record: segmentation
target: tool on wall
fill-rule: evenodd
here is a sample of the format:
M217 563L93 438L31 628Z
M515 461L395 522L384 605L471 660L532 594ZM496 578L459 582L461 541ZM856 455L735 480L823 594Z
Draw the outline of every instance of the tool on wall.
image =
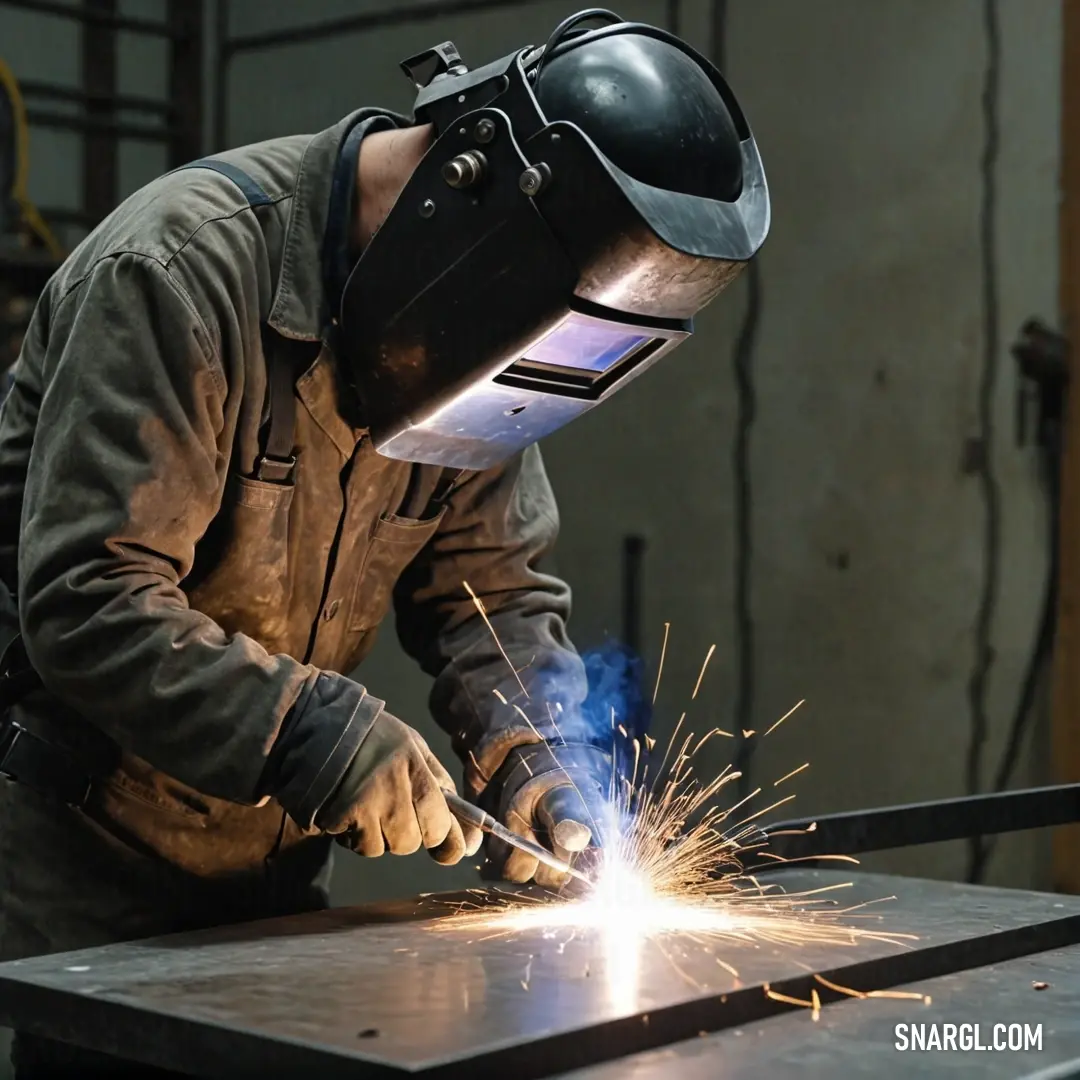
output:
M993 791L1002 793L1012 780L1035 713L1035 702L1053 653L1059 572L1060 479L1065 427L1065 411L1069 381L1069 343L1065 336L1033 318L1025 322L1011 351L1017 363L1020 379L1016 401L1016 436L1019 447L1033 446L1039 451L1041 475L1048 503L1048 561L1045 590L1034 644L1023 677L1005 749L993 780ZM994 842L980 838L974 843L969 878L972 882L982 881Z
M1046 465L1056 477L1063 445L1065 404L1069 378L1069 343L1065 336L1033 318L1025 322L1011 351L1018 364L1021 382L1017 395L1017 443L1022 447L1032 443L1046 453Z

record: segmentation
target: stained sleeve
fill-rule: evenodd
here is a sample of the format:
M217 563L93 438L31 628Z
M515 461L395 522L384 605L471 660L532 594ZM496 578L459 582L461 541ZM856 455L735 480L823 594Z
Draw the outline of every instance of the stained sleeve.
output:
M557 505L537 446L530 447L499 468L471 474L455 489L437 533L399 581L395 597L398 631L403 646L435 680L430 703L435 720L451 735L455 751L464 762L467 789L476 797L515 746L556 738L578 743L592 739L578 708L587 694L584 666L567 633L571 596L569 585L539 568L556 543L559 527Z
M206 324L167 269L150 258L127 254L105 259L55 304L41 361L42 395L24 495L19 547L18 592L21 626L28 655L46 688L134 755L207 795L250 804L271 793L304 825L336 784L382 705L357 683L282 655L273 655L244 634L226 634L215 621L190 607L180 584L192 568L196 546L219 508L234 433L229 385Z

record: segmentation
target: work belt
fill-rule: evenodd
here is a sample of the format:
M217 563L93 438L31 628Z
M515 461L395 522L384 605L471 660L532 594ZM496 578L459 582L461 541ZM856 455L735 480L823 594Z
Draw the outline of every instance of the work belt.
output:
M48 742L7 716L0 719L0 775L25 786L42 795L77 808L85 807L96 779L88 774L72 754Z
M0 775L23 785L44 796L78 808L85 807L97 777L90 772L81 756L66 748L57 745L14 719L13 706L29 694L41 688L41 679L30 665L20 638L16 637L9 645L0 659Z

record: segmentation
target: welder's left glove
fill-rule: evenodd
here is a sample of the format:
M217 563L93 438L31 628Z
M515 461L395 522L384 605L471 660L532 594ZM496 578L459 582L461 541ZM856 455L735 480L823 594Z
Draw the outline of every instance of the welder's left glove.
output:
M555 745L540 743L517 747L511 751L485 794L486 808L513 832L548 848L563 861L569 863L590 845L602 846L608 824L612 758L602 750L591 745ZM491 837L488 841L485 877L499 877L520 884L534 879L538 885L556 889L569 880L531 856Z

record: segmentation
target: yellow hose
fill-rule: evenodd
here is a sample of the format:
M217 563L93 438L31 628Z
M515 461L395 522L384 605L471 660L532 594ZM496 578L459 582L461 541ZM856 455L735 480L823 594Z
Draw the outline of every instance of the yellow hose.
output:
M64 256L63 249L30 199L27 190L29 167L29 131L24 102L15 77L8 65L0 58L0 84L10 101L15 125L15 173L13 189L10 194L19 208L24 225L32 231L48 249L51 255L59 260Z

